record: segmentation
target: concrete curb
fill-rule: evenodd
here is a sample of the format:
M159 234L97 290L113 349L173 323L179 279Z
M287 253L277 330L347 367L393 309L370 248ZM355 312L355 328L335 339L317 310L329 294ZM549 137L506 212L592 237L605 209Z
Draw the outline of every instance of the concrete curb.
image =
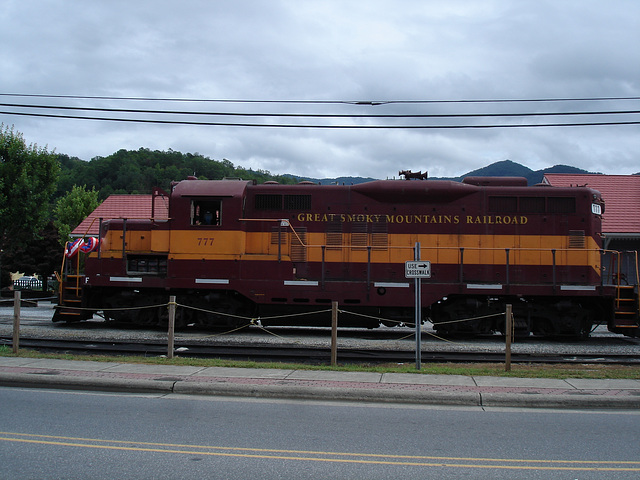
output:
M0 386L35 388L83 390L141 393L171 393L187 395L198 395L311 400L346 401L396 403L407 403L437 405L480 406L480 394L472 392L436 392L398 391L367 389L328 388L288 385L269 385L197 382L177 378L145 379L101 378L81 377L35 373L31 374L11 373L0 373Z
M558 409L596 409L600 410L619 409L631 410L640 408L640 396L609 396L576 394L564 395L539 395L504 393L481 393L481 403L483 407L539 408Z
M329 388L302 386L281 386L234 384L218 384L191 382L176 382L173 393L198 395L245 396L261 398L278 398L291 399L366 402L395 403L405 403L435 405L480 406L480 394L472 392L433 392L381 390L362 388L355 389L338 387Z
M0 386L36 388L83 390L143 393L172 393L175 380L151 380L139 379L133 380L121 378L101 378L81 377L35 373L31 374L9 373L0 373Z
M112 377L98 377L72 376L56 373L16 373L0 372L0 386L138 393L245 397L380 403L400 403L407 404L480 407L574 409L625 409L629 410L640 409L640 396L587 395L583 394L541 395L526 393L484 393L468 391L446 392L442 391L390 390L370 388L322 387L291 385L268 385L189 381L188 378L167 375L154 379L136 379Z

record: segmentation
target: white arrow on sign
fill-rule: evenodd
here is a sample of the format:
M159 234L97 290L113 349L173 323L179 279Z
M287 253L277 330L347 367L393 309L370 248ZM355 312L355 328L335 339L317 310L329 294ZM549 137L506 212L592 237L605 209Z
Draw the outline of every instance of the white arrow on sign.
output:
M431 278L431 265L429 261L405 261L405 278Z

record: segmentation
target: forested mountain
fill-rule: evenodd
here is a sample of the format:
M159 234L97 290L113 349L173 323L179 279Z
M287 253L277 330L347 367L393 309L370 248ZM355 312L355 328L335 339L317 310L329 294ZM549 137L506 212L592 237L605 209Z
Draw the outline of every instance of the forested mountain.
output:
M171 150L161 151L142 148L138 150L121 150L106 157L97 157L88 162L66 155L58 155L61 166L60 177L54 199L60 198L70 191L74 185L85 186L89 189L94 188L98 191L100 201L112 194L149 194L155 186L168 190L172 181L182 180L190 176L195 176L201 179L221 179L227 177L236 177L248 180L255 180L260 183L272 180L285 184L292 184L302 180L325 184L335 183L349 185L374 180L373 178L349 177L325 178L321 179L295 176L289 174L275 175L267 171L246 169L225 159L217 161L196 153L183 153ZM537 171L509 160L504 160L470 172L460 177L440 178L458 181L467 176L519 176L527 178L530 185L541 182L544 173L590 173L579 168L560 165Z
M122 150L106 157L97 157L88 162L66 155L59 155L61 170L55 198L60 198L70 191L74 185L85 186L89 189L94 188L98 191L101 200L112 194L149 194L155 186L168 190L172 181L184 180L189 176L195 176L201 179L221 179L227 177L236 177L261 182L273 180L283 183L297 183L297 178L289 176L273 175L269 171L247 169L237 166L228 160L216 161L199 154L183 153L171 150L167 151L150 150L142 148L134 151Z
M460 180L467 176L506 176L525 177L528 181L529 186L542 182L543 176L547 173L562 173L583 174L594 173L575 167L564 165L558 165L540 170L534 171L527 167L509 160L504 160L470 172L461 177L451 179L454 180Z

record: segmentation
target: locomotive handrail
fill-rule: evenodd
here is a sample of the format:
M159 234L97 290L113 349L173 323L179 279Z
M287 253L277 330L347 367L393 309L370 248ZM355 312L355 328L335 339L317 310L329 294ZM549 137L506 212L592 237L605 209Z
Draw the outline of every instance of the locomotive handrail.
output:
M60 274L57 273L59 272L54 272L56 275L56 277L61 284L61 279L64 278L65 274L65 267L66 259L67 259L66 255L63 255L62 263L61 265ZM83 235L78 238L84 239L86 238L89 232L89 231L95 222L97 218L98 217L94 217L87 228L86 229ZM102 222L102 218L99 218L100 222Z
M564 248L543 248L521 247L482 247L438 246L425 246L421 245L421 250L458 250L462 248L466 250L487 251L500 251L511 250L516 251L563 252L616 252L612 250L592 249ZM303 247L308 248L327 248L329 245L323 244L309 244L304 242L288 218L239 218L238 221L247 222L280 222L281 226L285 226L289 227ZM374 245L330 245L331 249L356 249L376 248ZM415 246L389 246L386 248L397 250L409 250L414 251Z
M466 250L491 251L505 251L505 249L516 251L529 251L550 252L554 251L563 252L599 252L603 249L563 248L543 248L521 247L481 247L439 246L421 246L421 250L458 250L463 247ZM333 249L355 249L378 248L373 245L337 245L315 244L308 244L303 241L298 234L295 229L287 219L239 219L242 221L264 221L283 222L283 226L289 226L300 242L301 246L308 248L326 248L330 246ZM401 250L410 250L413 252L415 248L414 246L387 246L388 249ZM608 252L611 250L603 250Z
M95 222L96 221L96 217L94 217L91 222L89 226L87 228L81 238L83 238L83 239L88 235L89 231Z
M602 254L606 250L598 249L556 248L510 247L484 247L462 246L442 246L438 245L432 246L420 246L420 251L437 250L435 251L454 250L459 252L459 275L458 282L462 283L464 279L464 251L505 252L505 285L510 286L510 256L511 252L517 253L528 252L550 253L552 257L552 286L555 294L557 286L556 269L557 271L556 253L600 253L600 274L601 286L604 286L604 271ZM288 219L253 219L243 218L239 221L256 221L279 222L280 226L289 227L301 246L305 248L321 248L322 267L321 282L323 288L325 283L324 266L326 249L330 246L326 244L306 244ZM331 249L350 250L367 250L367 289L370 289L371 277L371 253L374 245L346 245L330 245ZM414 251L414 247L408 246L387 246L386 248L392 250L403 250ZM279 236L278 241L278 261L281 261L281 240Z
M635 257L635 262L636 282L636 286L638 290L637 293L637 303L636 301L638 313L640 316L640 276L638 260L638 250L634 251Z
M638 250L634 251L635 257L635 263L636 281L636 285L639 286L640 286L640 276L638 258Z
M635 296L635 306L636 314L640 315L640 276L638 258L638 251L625 251L623 252L610 250L612 254L611 263L615 262L615 268L612 264L612 278L616 287L616 307L621 309L624 295L624 300L629 300L629 297L625 296L623 290L626 288L632 288ZM631 255L633 259L632 262L633 263L632 267L634 271L635 283L629 283L628 276L624 274L622 266L623 254ZM622 285L622 280L626 280L626 286Z
M455 250L492 251L497 251L501 252L510 251L523 252L527 251L532 252L571 252L575 253L590 252L594 253L603 251L600 249L587 249L565 248L542 248L520 247L477 247L441 246L421 246L420 250ZM338 245L316 244L306 244L300 240L303 247L312 248L351 249L364 250L368 248L375 249L380 247L373 245ZM390 250L410 250L412 253L415 249L415 246L387 246L386 248Z
M172 219L171 218L167 217L142 216L140 217L130 217L118 216L116 217L109 217L105 219L108 220L147 220L159 222L165 222ZM104 216L103 218L102 216L103 220L105 220Z
M505 250L516 251L547 252L552 253L553 251L560 252L572 252L576 253L583 252L599 252L603 250L599 249L553 248L508 247L464 247L454 246L450 247L444 246L430 246L426 247L422 246L420 250L460 250L461 248L465 250L486 251L497 251L504 252ZM302 246L309 248L325 248L329 247L333 249L354 249L363 250L367 248L380 248L373 245L346 245L306 244L302 243ZM415 246L388 246L387 249L398 250L415 250Z
M633 285L637 286L640 285L640 277L638 269L639 268L638 259L638 252L636 251L601 250L602 252L611 254L610 267L612 278L616 280L613 284L620 285L623 279L628 280L628 277L622 273L622 262L624 254L631 254L633 258L633 265L635 281Z
M459 273L458 282L462 283L464 279L464 250L478 252L505 252L505 283L508 287L511 283L510 272L511 253L533 252L548 253L552 255L552 287L555 294L557 287L557 268L556 257L558 253L598 253L600 257L600 278L601 286L604 286L603 250L599 249L517 247L493 247L453 246L420 246L420 251L437 251L450 250L459 252ZM325 244L318 245L305 243L288 219L241 219L245 221L261 221L280 222L280 226L285 226L290 228L300 245L306 248L321 248L322 270L320 282L323 288L325 284L324 268L326 251L329 245ZM331 245L330 248L344 250L367 250L367 290L371 286L371 255L374 245ZM404 250L413 251L415 247L407 246L387 246L387 250ZM278 261L281 261L281 241L279 237L278 242Z

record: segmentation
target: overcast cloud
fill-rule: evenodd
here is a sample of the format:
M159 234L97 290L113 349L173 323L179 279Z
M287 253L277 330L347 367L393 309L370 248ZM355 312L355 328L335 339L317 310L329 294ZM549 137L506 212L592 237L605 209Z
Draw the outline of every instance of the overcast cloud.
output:
M338 101L384 101L638 97L625 100L515 103L395 103L378 105L262 103L165 102L0 96L0 102L13 104L246 113L311 113L353 115L373 114L512 113L640 110L640 3L635 0L467 0L311 0L121 1L5 0L1 11L0 94L13 94L210 99ZM640 173L640 125L517 128L367 129L174 125L36 117L2 113L0 121L23 133L28 142L86 160L125 149L175 150L202 154L217 160L225 158L242 167L313 177L366 176L381 178L397 176L399 169L428 170L431 176L456 176L506 158L537 170L561 163L609 174ZM350 118L242 117L44 110L28 107L0 106L0 111L200 122L342 126L349 125L475 125L608 122L640 122L640 114L522 117L416 118Z

